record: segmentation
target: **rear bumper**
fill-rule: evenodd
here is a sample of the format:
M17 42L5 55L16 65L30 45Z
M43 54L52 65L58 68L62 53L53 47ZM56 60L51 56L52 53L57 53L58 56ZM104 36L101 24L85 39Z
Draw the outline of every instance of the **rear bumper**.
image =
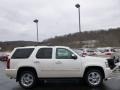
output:
M7 76L11 79L15 79L17 74L17 70L15 69L5 69L6 76Z

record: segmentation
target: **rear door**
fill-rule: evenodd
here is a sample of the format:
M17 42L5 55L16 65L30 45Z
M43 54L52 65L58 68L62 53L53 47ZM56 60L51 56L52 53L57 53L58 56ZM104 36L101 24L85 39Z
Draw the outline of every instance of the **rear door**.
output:
M36 58L34 62L34 63L37 68L38 76L41 77L50 77L54 76L52 71L54 70L54 66L53 53L53 48L48 48L50 47L46 48L47 47L43 48L39 48L39 49L36 54Z

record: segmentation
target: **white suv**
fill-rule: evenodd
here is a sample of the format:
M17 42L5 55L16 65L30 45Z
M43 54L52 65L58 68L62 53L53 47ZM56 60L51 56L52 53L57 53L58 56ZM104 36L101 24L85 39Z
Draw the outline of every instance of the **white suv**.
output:
M105 79L109 77L111 73L111 69L109 67L108 62L105 58L93 57L88 56L84 57L81 56L68 47L60 46L30 46L28 47L21 47L15 48L12 52L10 56L10 58L7 63L7 69L5 69L6 73L6 74L8 77L16 79L23 88L31 88L35 85L38 80L52 79L71 78L83 78L89 86L98 86L102 83L103 79Z

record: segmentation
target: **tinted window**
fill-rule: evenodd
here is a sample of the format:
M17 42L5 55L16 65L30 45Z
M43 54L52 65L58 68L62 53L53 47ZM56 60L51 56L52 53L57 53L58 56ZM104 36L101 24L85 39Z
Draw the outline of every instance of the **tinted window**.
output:
M105 49L105 52L109 52L109 49Z
M66 49L62 48L58 48L56 51L56 58L59 59L72 59L72 54L74 54L70 51Z
M12 57L10 58L15 59L28 58L31 54L33 52L34 48L26 48L22 49L16 49L16 50L12 56Z
M46 59L51 59L52 57L52 48L43 48L39 49L36 55L37 58Z
M115 49L111 49L112 52L116 52Z

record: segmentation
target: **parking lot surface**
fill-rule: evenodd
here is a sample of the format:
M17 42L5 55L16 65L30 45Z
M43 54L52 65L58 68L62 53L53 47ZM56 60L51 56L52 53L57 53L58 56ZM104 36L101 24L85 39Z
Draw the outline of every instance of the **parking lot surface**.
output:
M35 88L31 90L120 90L120 79L110 79L112 80L105 81L101 87L91 88L82 83L80 83L77 81L56 81L52 82L54 81L49 81L42 86L39 85ZM5 62L0 62L0 90L24 90L24 89L20 87L18 83L13 79L13 80L8 78L8 76L7 78L4 71L5 67Z

